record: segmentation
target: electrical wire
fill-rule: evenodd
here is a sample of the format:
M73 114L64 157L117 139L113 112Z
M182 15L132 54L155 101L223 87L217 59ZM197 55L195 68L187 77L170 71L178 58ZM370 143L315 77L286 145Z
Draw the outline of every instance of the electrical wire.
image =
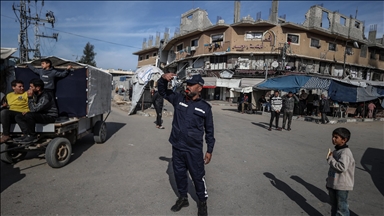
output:
M94 40L98 41L112 44L122 46L133 48L140 49L142 48L140 48L128 45L116 43L112 42L99 39L88 37L73 33L67 32L61 30L55 29L49 27L45 27L51 29L54 31L56 31L72 35L85 38Z

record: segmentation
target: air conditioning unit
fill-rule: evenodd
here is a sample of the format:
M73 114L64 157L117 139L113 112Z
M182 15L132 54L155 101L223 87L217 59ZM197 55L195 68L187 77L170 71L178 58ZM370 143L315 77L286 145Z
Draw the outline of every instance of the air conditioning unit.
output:
M196 49L196 47L195 46L191 46L191 51L195 51Z

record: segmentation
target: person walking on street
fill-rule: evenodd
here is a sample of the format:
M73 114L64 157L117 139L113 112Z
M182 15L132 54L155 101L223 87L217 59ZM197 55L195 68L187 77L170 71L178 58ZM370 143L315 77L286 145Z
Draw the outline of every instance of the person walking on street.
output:
M169 140L172 145L172 158L174 174L179 196L176 202L170 210L177 212L181 210L181 208L189 206L188 195L187 197L188 187L188 177L187 172L188 170L192 178L197 196L199 200L198 205L198 215L203 216L208 215L207 208L207 201L208 195L206 186L204 165L207 165L211 160L213 149L215 143L214 132L213 117L210 104L200 98L200 94L204 85L204 81L200 74L194 75L186 81L187 85L185 94L174 92L167 89L168 84L176 74L170 73L164 73L158 81L158 88L160 95L174 106L174 116L172 124L172 131ZM203 152L203 138L205 132L205 140L207 144L207 150L204 157Z
M276 118L275 123L276 129L280 131L282 130L282 129L278 127L280 112L282 108L282 99L279 95L279 93L277 90L274 92L274 96L270 99L271 107L271 115L269 129L267 130L271 131L272 129L272 125L274 118Z
M13 80L11 83L12 88L14 91L6 95L4 104L2 104L1 117L0 121L3 127L3 133L0 142L1 143L5 142L11 139L10 134L10 128L12 123L16 123L15 118L18 115L24 114L29 112L28 101L28 96L26 91L24 91L24 85L23 81L19 80Z
M164 127L162 125L162 118L163 102L163 98L156 89L153 89L151 90L152 100L156 113L156 127L159 129L164 129Z
M322 124L326 124L329 123L329 120L327 116L327 113L330 112L330 107L328 99L326 98L324 94L322 94L321 97L322 101L321 99L321 104L320 108L321 112L321 122Z
M242 108L242 114L244 114L244 109L246 105L247 107L249 103L248 100L248 95L246 94L244 94L242 102L242 106L241 104Z
M288 118L288 125L287 130L290 131L291 129L291 125L293 114L294 107L295 105L295 101L299 101L299 100L296 95L295 95L291 92L290 91L287 95L283 96L283 124L282 128L285 129L286 121Z

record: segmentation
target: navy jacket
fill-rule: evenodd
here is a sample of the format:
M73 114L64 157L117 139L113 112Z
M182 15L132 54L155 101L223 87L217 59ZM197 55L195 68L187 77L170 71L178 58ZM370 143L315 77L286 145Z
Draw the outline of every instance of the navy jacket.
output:
M55 85L54 80L55 82L55 77L64 77L68 75L69 71L67 70L66 70L62 72L58 71L55 69L51 67L50 69L46 70L45 70L41 68L39 69L30 64L27 64L28 68L40 76L40 78L44 83L44 89L50 90L54 90L55 89Z
M203 147L203 137L205 131L205 140L207 144L207 152L212 153L215 142L214 134L213 117L211 107L205 100L201 99L195 100L187 100L185 95L171 91L167 89L168 84L167 80L160 78L158 81L158 91L163 98L169 101L174 106L174 115L172 125L172 131L169 140L170 143L176 148L183 151L202 151Z

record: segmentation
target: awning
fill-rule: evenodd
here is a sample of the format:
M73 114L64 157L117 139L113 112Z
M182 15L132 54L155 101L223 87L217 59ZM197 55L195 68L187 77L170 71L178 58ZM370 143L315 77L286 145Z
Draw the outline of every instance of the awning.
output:
M264 81L266 79L254 78L243 78L241 79L241 83L240 87L252 87Z
M17 49L15 48L5 48L1 47L1 59L6 59L11 56L11 55L17 51Z
M251 86L247 87L239 88L234 88L235 93L236 92L247 93L253 92L253 87Z
M219 87L233 88L237 88L241 86L240 85L241 79L223 79L217 78L216 82L216 86Z
M217 78L215 77L203 77L204 81L204 85L203 88L216 88L216 82Z

